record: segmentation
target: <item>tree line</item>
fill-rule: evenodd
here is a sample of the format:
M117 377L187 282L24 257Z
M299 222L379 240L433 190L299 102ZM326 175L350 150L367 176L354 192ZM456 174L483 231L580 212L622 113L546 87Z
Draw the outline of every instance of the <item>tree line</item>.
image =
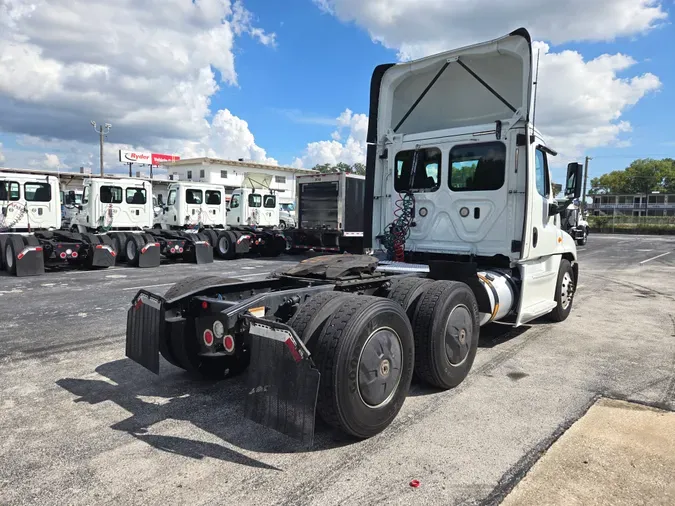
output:
M660 159L647 158L634 160L629 166L621 170L616 170L591 179L590 186L588 193L592 195L607 194L648 194L656 191L663 192L675 192L675 160L670 158Z

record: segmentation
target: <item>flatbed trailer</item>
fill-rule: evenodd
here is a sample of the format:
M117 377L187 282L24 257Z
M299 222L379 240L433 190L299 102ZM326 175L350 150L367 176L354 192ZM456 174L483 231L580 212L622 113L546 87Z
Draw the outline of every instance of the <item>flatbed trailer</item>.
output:
M502 38L403 64L378 65L372 76L364 209L364 254L326 255L308 259L257 282L214 276L200 276L179 281L162 296L140 289L127 312L126 355L157 375L161 358L201 378L220 379L246 370L245 417L311 445L316 413L328 424L355 438L369 438L385 430L397 416L407 396L413 371L421 380L443 391L460 386L472 369L481 327L495 322L518 327L543 317L559 323L569 318L580 275L575 240L560 227L559 215L581 193L582 167L578 162L568 164L564 203L555 202L547 157L557 156L531 122L532 48L528 30L519 29ZM492 118L494 123L476 124L475 118Z

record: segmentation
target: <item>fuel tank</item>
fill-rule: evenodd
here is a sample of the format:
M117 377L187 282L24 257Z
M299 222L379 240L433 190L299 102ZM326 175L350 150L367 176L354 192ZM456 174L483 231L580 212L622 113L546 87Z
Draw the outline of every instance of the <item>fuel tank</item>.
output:
M484 270L477 273L481 284L486 291L490 304L490 313L480 313L479 316L481 326L494 321L499 321L511 313L517 303L518 297L518 288L515 282L510 275L504 272L493 270Z

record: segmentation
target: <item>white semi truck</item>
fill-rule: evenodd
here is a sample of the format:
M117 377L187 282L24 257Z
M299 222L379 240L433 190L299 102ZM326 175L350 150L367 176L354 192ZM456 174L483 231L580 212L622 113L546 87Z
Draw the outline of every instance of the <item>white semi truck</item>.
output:
M0 170L0 267L17 277L43 274L46 267L68 264L80 265L90 268L105 268L114 265L116 253L111 240L108 236L87 231L74 233L61 229L61 209L59 181L56 176L41 176Z
M154 227L159 235L178 232L186 233L190 232L195 233L203 240L207 240L219 257L229 259L249 253L257 253L267 256L276 256L286 250L286 240L276 228L279 223L279 211L276 201L276 196L268 192L261 194L249 185L232 191L229 207L226 202L224 186L205 182L177 181L169 185L166 203L155 219ZM257 176L256 181L263 179Z
M82 201L71 220L71 230L82 232L87 231L107 234L111 239L116 252L118 261L125 261L132 266L143 267L156 267L160 265L162 255L171 260L181 259L199 264L213 262L213 256L206 237L195 234L182 234L159 231L153 228L153 221L155 216L151 181L138 178L105 178L93 177L85 180Z
M127 316L126 355L156 374L159 370L159 353L172 364L204 377L218 378L247 369L246 417L311 444L316 412L328 424L356 438L368 438L385 430L398 415L407 395L414 370L424 382L446 391L462 383L473 367L481 326L494 321L517 327L544 317L560 323L571 313L579 273L575 240L560 227L560 211L581 193L581 164L568 165L564 205L557 204L552 191L549 158L555 156L533 124L533 78L531 37L523 27L503 37L410 62L377 66L371 80L364 215L364 255L321 256L303 261L262 281L243 281L208 275L179 281L162 296L141 289L133 298Z

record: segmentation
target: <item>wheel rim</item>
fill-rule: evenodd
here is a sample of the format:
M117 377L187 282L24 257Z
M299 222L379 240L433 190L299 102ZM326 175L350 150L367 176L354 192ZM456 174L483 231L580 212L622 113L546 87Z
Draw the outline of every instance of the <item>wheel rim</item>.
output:
M14 261L13 253L10 246L7 246L5 251L6 263L8 270L12 268L13 266L13 259Z
M400 337L393 329L386 327L375 330L370 334L361 351L358 366L358 388L362 401L369 407L376 408L385 405L390 402L397 390L402 374L402 348Z
M226 254L229 249L229 244L226 238L225 237L221 237L218 242L218 246L221 253Z
M572 279L569 272L565 272L562 279L561 288L561 304L563 309L566 310L570 304L572 300L574 288Z
M135 256L135 245L133 241L129 241L126 246L126 250L127 258L132 260Z
M451 312L447 319L444 333L445 339L445 349L447 358L452 366L460 366L466 359L470 350L473 338L473 320L470 310L464 305L457 305Z

